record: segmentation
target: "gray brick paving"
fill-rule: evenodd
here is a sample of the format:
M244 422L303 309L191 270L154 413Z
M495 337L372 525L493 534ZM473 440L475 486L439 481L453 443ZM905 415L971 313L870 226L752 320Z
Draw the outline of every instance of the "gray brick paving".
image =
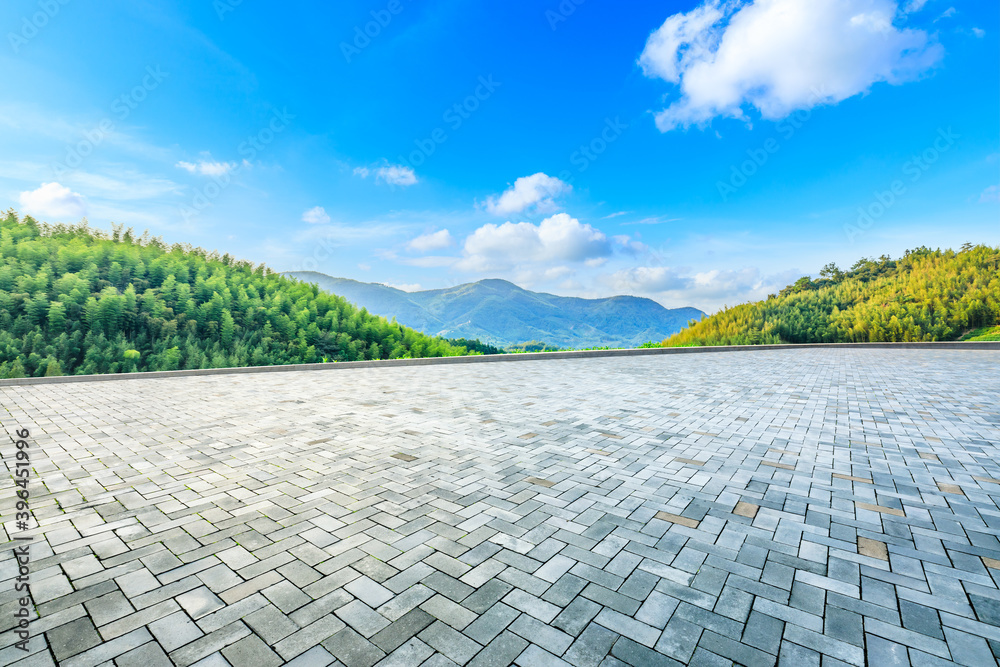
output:
M16 650L13 542L14 486L0 487L0 665L241 666L291 664L299 667L729 665L995 665L1000 641L1000 352L990 350L809 348L711 354L572 358L517 363L374 367L302 372L196 376L0 387L0 420L8 434L25 425L32 431L32 594L36 607L28 653Z

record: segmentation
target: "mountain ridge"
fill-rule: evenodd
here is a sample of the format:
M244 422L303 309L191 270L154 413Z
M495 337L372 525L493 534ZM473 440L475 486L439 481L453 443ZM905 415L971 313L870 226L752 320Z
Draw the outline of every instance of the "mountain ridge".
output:
M505 280L492 278L445 288L408 292L380 283L368 283L316 272L296 271L281 275L317 285L321 289L343 297L361 307L427 334L452 338L478 339L491 344L506 346L536 340L563 347L636 346L651 340L656 341L681 330L691 319L699 319L705 313L693 307L669 309L649 298L624 295L595 299L562 296L527 290Z

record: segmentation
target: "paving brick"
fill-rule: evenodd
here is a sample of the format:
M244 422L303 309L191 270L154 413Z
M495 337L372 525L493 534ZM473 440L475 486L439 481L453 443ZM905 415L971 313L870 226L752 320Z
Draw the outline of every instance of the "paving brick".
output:
M225 603L206 587L202 587L182 594L176 597L177 601L191 617L196 620L205 615L218 610L224 607Z
M112 659L131 651L151 641L153 638L145 628L141 628L100 644L60 662L59 664L69 667L90 667L109 663Z
M591 621L601 610L601 606L594 602L585 598L577 597L555 618L552 624L572 636L577 636L589 625ZM645 617L640 619L637 615L638 620L644 621Z
M148 627L163 649L168 652L172 651L204 635L201 629L183 612L177 612L150 623Z
M386 653L391 653L397 648L405 643L435 621L434 617L420 609L413 609L371 637L371 641Z
M49 630L45 633L50 647L57 661L63 661L101 643L101 638L98 634L90 618L83 617Z
M335 614L344 622L365 637L369 638L390 624L388 620L359 600L355 600L335 610Z
M563 656L566 661L578 667L595 667L601 663L619 637L619 635L595 623L591 623L583 630Z
M469 667L506 667L514 662L521 653L529 646L529 642L512 633L505 631L495 638L468 663Z
M385 652L348 627L343 629L323 642L322 646L348 667L371 667L385 657Z
M464 664L469 661L481 650L482 646L441 621L436 621L418 634L419 639L460 665Z
M114 658L114 662L117 667L171 667L173 663L169 659L161 647L153 640Z
M546 602L519 589L514 589L502 599L509 606L524 612L546 623L552 621L561 611L556 605Z
M222 650L222 654L231 664L249 667L276 667L283 664L281 658L276 654L256 635L250 635L233 643Z
M510 625L509 630L516 634L556 655L562 655L573 642L573 637L526 614L522 614Z
M519 616L520 612L502 603L497 603L464 629L463 633L481 644L488 644Z
M273 605L268 604L243 617L243 621L258 635L266 641L269 645L273 645L299 629L298 625L290 619Z
M638 643L651 647L655 645L660 635L659 630L610 609L603 609L595 618L595 622Z

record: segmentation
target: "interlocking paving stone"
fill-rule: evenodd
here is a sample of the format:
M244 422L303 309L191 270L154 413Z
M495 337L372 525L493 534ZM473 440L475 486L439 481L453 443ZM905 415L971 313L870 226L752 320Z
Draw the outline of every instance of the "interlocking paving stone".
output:
M31 428L34 529L32 587L38 612L29 654L15 650L13 542L0 551L0 664L41 665L277 665L304 667L572 665L602 667L658 665L987 665L1000 649L1000 389L995 379L999 352L833 348L483 364L104 381L0 388L3 429ZM0 511L10 516L17 498L10 484L0 489Z

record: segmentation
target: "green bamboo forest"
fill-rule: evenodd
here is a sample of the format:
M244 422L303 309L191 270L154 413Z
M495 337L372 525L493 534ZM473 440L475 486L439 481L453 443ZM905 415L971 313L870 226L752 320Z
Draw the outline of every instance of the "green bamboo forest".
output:
M432 338L352 306L345 299L279 276L264 267L188 246L174 245L115 226L111 234L81 225L47 225L10 210L0 220L0 377L6 378L207 368L462 355L468 351L441 338Z
M833 342L887 342L1000 339L996 326L1000 323L1000 248L967 244L958 251L917 248L894 260L887 256L861 259L846 272L829 263L815 281L806 276L763 301L732 306L691 325L662 342L666 346L690 346Z

